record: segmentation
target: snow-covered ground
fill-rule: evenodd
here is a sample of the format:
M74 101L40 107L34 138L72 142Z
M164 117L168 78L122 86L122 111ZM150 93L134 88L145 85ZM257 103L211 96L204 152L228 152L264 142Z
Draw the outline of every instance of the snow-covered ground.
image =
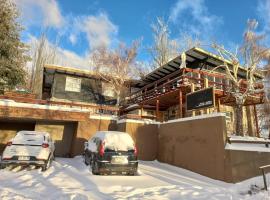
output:
M263 184L262 177L258 177L236 184L230 184L208 178L186 170L155 161L149 162L141 161L139 165L139 172L137 176L95 176L91 174L89 167L84 165L81 157L77 157L72 159L58 158L53 163L52 167L43 173L40 169L31 169L27 168L23 169L20 167L5 169L0 171L0 199L77 199L100 199L104 200L109 199L179 199L195 200L202 199L210 200L225 199L270 199L270 193L261 191L253 195L248 194L249 187L255 184L261 187Z

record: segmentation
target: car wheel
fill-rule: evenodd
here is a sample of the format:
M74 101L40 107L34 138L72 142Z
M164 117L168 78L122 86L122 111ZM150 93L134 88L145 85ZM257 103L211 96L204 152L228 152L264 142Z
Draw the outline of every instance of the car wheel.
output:
M48 162L44 162L46 163L42 166L42 171L45 171L51 166L52 160L51 156L47 161Z
M83 157L85 165L89 166L88 165L90 164L87 162L86 155L85 153Z
M94 160L92 167L92 174L95 175L99 175L99 171L97 162L95 161Z
M4 169L5 167L5 165L4 164L0 164L0 169Z

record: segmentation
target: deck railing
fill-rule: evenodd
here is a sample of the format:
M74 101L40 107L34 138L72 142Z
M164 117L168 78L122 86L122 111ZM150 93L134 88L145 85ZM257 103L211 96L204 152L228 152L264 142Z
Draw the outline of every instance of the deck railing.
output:
M212 87L222 95L220 96L224 96L230 91L231 91L233 86L231 82L227 79L225 74L207 71L208 70L200 70L188 68L179 69L178 74L174 72L174 76L169 75L159 80L149 84L145 86L139 90L133 93L128 97L126 98L126 102L123 104L128 104L128 105L145 101L177 90L181 87L185 87L190 86L192 82L196 89L201 89L205 87L204 82L205 79L208 79L208 87ZM243 79L241 91L245 91L246 83ZM263 88L263 86L259 84L255 84L257 88Z

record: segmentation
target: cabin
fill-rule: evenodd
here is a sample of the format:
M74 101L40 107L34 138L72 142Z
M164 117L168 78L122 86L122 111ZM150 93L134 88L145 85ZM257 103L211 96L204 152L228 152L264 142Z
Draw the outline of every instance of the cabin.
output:
M224 68L220 67L216 70L212 70L226 62L231 67L231 63L211 53L199 48L193 48L185 52L185 58L180 55L148 74L140 80L133 80L127 83L127 92L120 105L116 105L116 97L110 85L90 71L55 65L45 65L44 69L41 99L37 99L34 94L22 94L15 92L7 92L0 96L0 153L6 144L19 130L33 130L49 132L56 144L56 156L65 157L72 157L83 153L84 143L97 131L104 130L125 131L132 136L139 150L138 155L140 160L156 160L193 171L211 178L228 182L238 182L260 174L259 166L270 164L270 140L263 136L260 132L257 110L260 105L264 103L264 96L262 80L263 76L257 71L255 77L256 81L254 94L249 95L243 105L243 124L244 130L241 136L236 135L234 124L236 100L232 94L233 85L227 77ZM241 83L241 92L245 92L247 85L245 80L246 74L246 68L240 67L237 75Z

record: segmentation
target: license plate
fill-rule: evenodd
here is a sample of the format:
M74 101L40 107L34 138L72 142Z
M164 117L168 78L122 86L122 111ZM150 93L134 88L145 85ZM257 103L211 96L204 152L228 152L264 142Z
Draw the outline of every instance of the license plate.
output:
M112 160L111 163L114 164L127 164L128 162L127 156L112 156Z
M22 161L26 161L30 160L30 157L28 156L20 156L19 155L18 160Z

